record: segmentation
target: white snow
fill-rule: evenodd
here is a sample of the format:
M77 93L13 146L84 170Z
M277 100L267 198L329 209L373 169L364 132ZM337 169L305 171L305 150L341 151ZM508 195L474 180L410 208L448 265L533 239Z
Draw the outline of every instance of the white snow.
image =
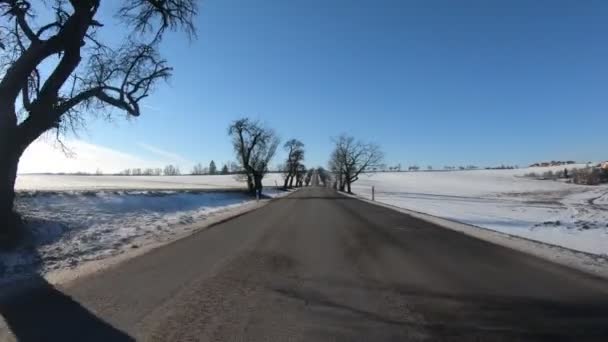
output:
M502 170L441 171L419 172L382 173L363 176L353 186L353 192L367 198L371 198L371 186L375 187L376 201L473 225L593 254L608 255L608 186L586 186L569 184L561 181L539 180L523 177L527 173L563 170L564 166L558 167ZM574 165L567 168L583 167L586 165Z
M225 215L256 202L244 193L244 184L231 176L179 176L173 177L91 176L21 175L18 177L16 208L25 218L28 226L28 235L23 246L13 252L0 252L0 284L21 276L27 276L35 272L42 274L74 267L92 260L101 260L148 244L167 241L196 229L211 219ZM263 194L272 197L283 196L286 192L267 187ZM264 181L267 186L274 182L273 175Z
M192 189L220 189L243 188L244 184L233 175L167 176L109 176L65 175L21 174L17 178L15 188L19 191L55 191L78 190L165 190ZM282 174L276 173L267 174L263 182L265 186L269 187L283 184Z

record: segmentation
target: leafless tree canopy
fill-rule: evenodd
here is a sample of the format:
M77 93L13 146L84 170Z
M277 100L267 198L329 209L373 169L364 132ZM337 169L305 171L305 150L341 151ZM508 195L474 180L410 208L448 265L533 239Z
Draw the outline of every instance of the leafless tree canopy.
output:
M18 127L19 144L23 150L42 133L50 128L64 128L82 121L82 114L88 111L104 111L108 113L110 108L116 108L134 116L140 115L140 101L150 95L156 81L168 78L172 70L158 52L158 43L167 29L183 29L190 35L194 34L193 19L197 11L196 0L175 0L167 1L145 0L124 0L116 13L117 18L132 31L118 47L112 47L99 39L99 32L105 25L95 19L101 5L109 4L109 0L66 0L44 1L34 8L29 0L0 0L0 10L4 19L0 27L0 38L3 48L0 58L0 66L3 76L0 86L4 116L13 116L11 123L21 122ZM53 20L49 22L36 22L36 11L52 12ZM41 68L43 62L55 66L44 78ZM22 103L16 103L18 96Z
M264 126L259 122L246 118L234 121L229 127L228 132L232 139L232 142L238 161L246 176L248 188L251 193L258 191L261 195L262 183L262 179L268 171L268 166L274 155L279 144L279 140L275 132L271 129Z
M190 36L194 35L193 20L197 13L197 0L8 0L0 0L0 218L13 217L12 210L14 180L19 159L26 148L43 133L54 128L59 132L82 125L85 113L95 112L110 115L115 108L131 116L140 116L140 102L150 95L157 82L168 78L173 70L159 53L158 46L166 30L183 30ZM97 15L101 6L109 6L111 2L119 7L114 17L125 27L125 37L113 37L111 42L104 41L99 34L107 23L100 22Z
M300 141L296 139L292 139L287 141L284 145L284 147L287 153L287 157L284 167L283 165L284 179L284 188L294 185L294 179L296 179L297 181L298 171L303 165L301 164L304 159L304 144ZM296 186L298 183L296 181Z
M382 161L383 155L380 149L377 145L370 143L363 143L350 136L343 135L334 140L335 146L330 158L329 166L336 178L336 185L342 191L346 191L351 192L351 184L359 179L359 175L363 172L369 171L378 166Z
M201 163L197 163L199 164L194 165L192 169L190 174L193 175L202 175L206 173L204 168Z
M163 174L166 176L174 176L181 175L181 173L179 167L170 164L166 166L165 167L163 170Z

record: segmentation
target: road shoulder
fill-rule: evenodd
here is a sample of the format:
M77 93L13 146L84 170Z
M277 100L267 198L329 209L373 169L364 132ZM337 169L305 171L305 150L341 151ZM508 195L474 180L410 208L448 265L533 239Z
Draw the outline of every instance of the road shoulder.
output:
M598 255L583 252L524 238L499 232L485 228L443 218L421 212L411 210L367 199L354 194L341 193L342 195L360 200L364 202L397 211L436 225L443 228L453 230L472 237L538 257L561 265L579 270L592 275L608 279L608 258Z

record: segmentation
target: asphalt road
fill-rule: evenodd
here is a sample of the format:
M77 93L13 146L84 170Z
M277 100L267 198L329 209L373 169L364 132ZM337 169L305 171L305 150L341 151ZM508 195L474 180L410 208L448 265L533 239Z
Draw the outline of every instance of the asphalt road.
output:
M549 262L447 230L394 211L342 196L328 189L311 186L259 209L124 263L114 269L79 280L62 289L46 285L0 303L0 312L17 338L24 341L127 341L134 339L148 341L266 341L501 340L585 340L608 341L608 282Z

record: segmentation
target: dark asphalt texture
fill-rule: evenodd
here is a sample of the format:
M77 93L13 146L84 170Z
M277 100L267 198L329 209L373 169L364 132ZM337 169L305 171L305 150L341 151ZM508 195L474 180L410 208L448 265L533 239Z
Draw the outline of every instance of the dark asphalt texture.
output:
M76 281L58 289L41 280L38 288L0 302L0 313L18 340L25 341L259 341L423 341L429 340L498 341L538 340L608 341L608 282L528 255L444 229L401 213L343 196L327 188L309 187L258 209L123 263L111 269Z

